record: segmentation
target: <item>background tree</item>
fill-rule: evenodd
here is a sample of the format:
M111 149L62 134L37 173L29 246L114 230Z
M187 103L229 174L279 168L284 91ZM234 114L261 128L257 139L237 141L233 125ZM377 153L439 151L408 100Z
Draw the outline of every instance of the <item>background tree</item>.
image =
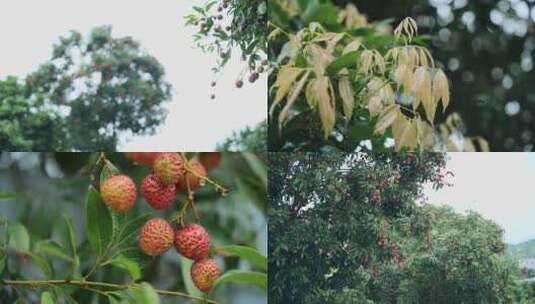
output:
M97 27L86 38L74 30L69 36L60 38L60 42L54 46L51 59L25 78L24 82L18 84L17 104L27 109L27 116L19 116L21 128L19 136L26 144L27 150L79 150L86 151L103 150L114 151L121 140L133 135L152 134L165 119L166 112L162 104L170 98L170 86L164 79L164 70L157 60L142 50L140 45L130 37L118 38L112 37L111 27ZM1 96L2 105L7 109L18 111L8 98L14 94L12 89L11 95ZM3 147L20 145L20 140ZM6 80L12 87L15 80ZM42 136L45 130L51 133L47 136ZM37 128L43 132L36 133ZM10 119L5 118L8 124Z
M452 173L446 172L444 154L367 153L353 154L329 153L270 153L269 158L270 173L269 178L270 207L269 244L269 297L276 303L485 303L512 302L517 295L518 265L506 256L502 230L499 226L475 213L459 215L447 208L440 208L423 203L423 184L430 183L437 189L448 185L447 177Z
M139 156L122 153L106 153L106 166L97 165L100 153L1 153L0 165L0 302L5 303L51 303L173 303L203 298L210 303L266 303L266 291L260 287L267 262L266 181L266 168L264 160L251 153L223 153L220 164L209 171L209 178L231 191L223 195L208 182L194 192L195 212L190 208L183 215L179 209L188 198L188 193L180 192L170 208L159 211L152 209L140 193L132 208L127 213L119 213L105 206L95 188L111 169L110 164L132 178L137 186L150 171L150 167L134 164L132 157L146 164ZM203 294L193 286L190 274L191 261L179 255L173 248L160 257L150 257L141 253L138 247L138 230L148 218L161 217L170 220L182 214L187 222L194 222L197 215L200 222L209 232L217 261L226 276L210 294ZM84 284L43 282L52 280L69 281L85 281L93 283ZM188 158L203 158L195 153L187 153ZM97 248L109 248L102 253ZM163 296L161 290L171 291ZM155 290L162 296L155 296Z
M253 128L247 127L246 129L236 132L234 132L232 136L228 138L217 146L217 151L267 151L268 147L267 142L267 122L263 121Z
M3 150L12 151L22 151L33 150L40 151L52 147L59 150L63 150L67 148L67 143L62 135L62 129L65 123L64 119L58 115L55 111L47 108L42 98L37 98L32 101L27 99L26 94L26 89L22 82L14 77L9 77L5 80L0 80L0 146Z

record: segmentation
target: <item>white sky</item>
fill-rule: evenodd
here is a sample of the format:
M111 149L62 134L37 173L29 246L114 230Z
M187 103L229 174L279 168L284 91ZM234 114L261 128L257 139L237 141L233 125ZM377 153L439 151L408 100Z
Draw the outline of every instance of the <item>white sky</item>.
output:
M139 42L149 53L157 58L166 70L166 79L174 86L174 96L172 102L168 103L169 114L165 124L160 127L155 136L133 138L121 145L120 150L186 150L190 151L213 150L218 142L222 141L235 130L254 125L266 118L267 108L267 81L264 75L254 85L250 85L245 78L245 87L239 90L234 87L234 82L245 66L238 61L239 52L235 52L235 58L222 74L215 92L217 96L216 102L210 99L211 90L210 83L214 78L211 68L217 56L216 54L204 54L199 50L193 48L193 28L184 26L183 16L191 13L193 5L202 5L207 0L156 0L152 1L140 0L45 0L19 0L13 1L1 0L0 5L0 79L10 75L23 76L33 71L51 56L52 46L60 35L67 35L69 30L77 30L86 35L95 26L112 24L114 37L130 35Z
M426 187L426 194L429 198L429 202L433 204L446 204L452 206L455 210L460 212L470 209L479 212L486 218L494 220L505 229L505 241L509 243L516 243L535 238L535 153L448 153L447 169L454 173L455 177L448 179L455 185L451 188L446 187L438 191L432 190L430 186Z

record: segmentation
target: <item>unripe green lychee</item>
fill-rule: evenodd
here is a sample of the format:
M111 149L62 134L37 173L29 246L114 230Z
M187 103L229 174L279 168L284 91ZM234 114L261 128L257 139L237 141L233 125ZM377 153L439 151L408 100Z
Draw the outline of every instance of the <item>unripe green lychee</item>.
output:
M174 245L177 251L183 256L197 261L206 258L209 252L211 244L210 238L208 233L201 225L197 224L188 224L181 227L175 231L174 240Z
M204 259L199 261L194 262L191 268L191 277L193 282L198 289L204 292L209 292L213 287L214 283L220 275L221 271L219 266L215 260L211 259Z
M194 159L188 162L189 166L189 170L193 171L196 174L186 171L183 177L178 182L178 188L183 191L187 191L188 188L186 182L187 180L189 183L189 189L194 190L198 188L204 184L204 180L200 177L206 177L207 173L205 168L198 160Z
M135 162L141 165L152 166L154 162L154 160L162 153L160 152L126 152L126 157Z
M167 186L162 183L156 175L150 174L145 177L142 182L141 187L141 194L149 204L153 208L158 210L168 208L174 200L176 195L176 186L172 184Z
M170 224L165 220L161 218L153 218L145 223L140 232L139 237L139 247L145 254L153 256L160 255L167 251L171 247L173 243L173 230Z
M182 158L176 153L163 153L157 157L154 162L153 167L154 174L158 177L163 184L167 185L176 184L182 177L184 173L184 166Z
M125 175L116 175L109 178L102 182L100 186L100 190L101 196L105 203L112 209L116 211L126 211L130 209L133 205L136 199L137 195L136 191L136 187L134 183L130 177Z

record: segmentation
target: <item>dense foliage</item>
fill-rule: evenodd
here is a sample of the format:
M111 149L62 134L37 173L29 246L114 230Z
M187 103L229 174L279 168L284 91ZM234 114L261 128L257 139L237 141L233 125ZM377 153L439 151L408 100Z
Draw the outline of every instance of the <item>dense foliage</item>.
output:
M408 18L401 21L392 33L389 20L371 24L352 3L343 9L338 8L329 1L302 1L280 0L270 2L270 33L269 55L275 62L275 68L270 77L270 136L271 150L314 150L329 148L351 151L363 146L363 141L370 141L369 145L376 151L395 146L396 150L406 149L447 150L487 150L487 143L480 138L464 138L460 118L456 113L447 118L441 126L435 127L435 113L445 111L450 103L450 91L447 77L440 66L425 47L425 37L418 36L418 27L414 19Z
M266 166L262 159L251 153L223 153L221 163L208 172L210 181L190 195L185 192L179 193L171 208L159 211L152 209L140 193L132 208L124 213L116 212L103 203L98 187L116 169L132 178L137 186L152 169L136 164L123 153L106 153L105 158L99 153L4 153L0 157L0 303L50 303L174 303L181 301L201 300L207 303L244 303L239 298L247 298L247 303L265 303L266 297L265 284L267 230L266 213ZM190 273L191 261L180 255L173 249L158 257L145 256L138 248L138 234L140 228L149 218L162 217L171 222L179 217L189 223L198 221L209 231L213 246L211 254L225 273L211 293L203 294L193 285ZM229 189L224 194L212 182ZM201 158L197 153L187 153L188 158Z
M462 116L467 134L476 134L486 138L492 151L530 151L534 149L535 137L533 133L535 126L535 88L530 84L535 81L534 62L535 41L533 35L535 28L535 14L533 1L528 0L502 1L470 1L402 0L389 2L379 1L358 1L358 7L372 22L391 18L395 23L407 16L413 16L417 22L421 33L432 37L427 45L433 55L443 66L451 84L451 104L444 116L456 111ZM338 7L344 7L349 3L356 3L351 0L332 0Z
M162 104L170 98L170 86L164 79L164 70L155 58L145 53L139 44L130 37L113 38L110 27L95 28L86 38L76 31L63 38L54 46L51 59L25 78L22 82L9 77L1 86L12 88L0 91L0 104L12 117L0 113L1 122L4 128L1 147L5 150L79 150L86 151L103 150L114 151L121 140L137 134L152 134L157 126L164 121L166 114ZM12 122L13 118L20 118L18 122Z
M518 265L506 256L502 230L497 224L474 213L460 215L445 207L435 207L426 203L423 194L423 184L430 183L437 189L449 185L448 178L453 173L445 171L444 154L392 154L370 153L351 154L329 153L270 153L269 158L270 173L269 178L270 209L269 242L269 296L273 303L509 303L531 303L526 296L520 294Z
M52 147L58 150L62 150L66 148L66 143L62 135L62 128L65 124L65 120L55 112L44 105L43 99L39 99L31 101L27 99L25 86L15 77L9 77L5 80L0 80L0 146L3 150L12 151L43 150Z

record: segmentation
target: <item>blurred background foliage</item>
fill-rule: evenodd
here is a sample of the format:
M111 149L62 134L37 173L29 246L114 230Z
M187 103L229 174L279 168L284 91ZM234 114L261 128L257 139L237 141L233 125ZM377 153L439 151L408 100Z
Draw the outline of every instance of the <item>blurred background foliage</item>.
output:
M80 260L80 273L86 274L94 262L95 256L90 247L85 230L84 207L88 186L92 183L90 169L98 153L4 153L0 154L0 217L12 226L22 226L27 229L31 251L52 268L54 278L64 279L70 270L69 263L39 250L41 244L51 239L61 244L67 243L64 217L72 219ZM257 248L263 255L267 255L266 187L267 175L264 155L248 153L224 153L221 165L209 173L211 178L230 188L229 196L222 196L208 185L196 191L196 204L202 223L210 233L214 245L243 245ZM141 281L149 282L154 288L186 292L197 296L200 292L193 287L189 274L189 262L171 249L161 257L155 258L145 257L142 261ZM31 258L8 247L1 259L5 264L2 279L42 279L45 275L37 263ZM210 296L221 303L267 303L266 291L256 286L229 283L217 287ZM18 297L24 299L21 303L37 303L41 289L14 288L0 285L0 303L14 303ZM107 157L124 173L130 175L138 185L150 169L143 166L135 165L121 153L108 153ZM108 265L99 269L94 276L94 281L126 283L131 279L125 270ZM144 214L169 218L176 208L160 211L152 210L138 192L138 200L129 212L133 216ZM69 294L79 303L104 303L105 299L80 288L63 288L61 292ZM224 272L233 269L248 270L253 266L237 257L216 257ZM161 296L161 303L189 302L185 299ZM3 224L0 230L2 242L6 232Z
M406 16L412 16L418 23L420 34L431 35L431 41L428 45L435 59L440 62L451 82L452 101L445 116L452 112L459 112L463 118L467 134L472 135L477 134L488 140L492 151L535 151L535 80L534 63L535 41L535 0L436 0L364 1L332 0L336 5L343 6L351 2L373 22L391 18L395 25Z

